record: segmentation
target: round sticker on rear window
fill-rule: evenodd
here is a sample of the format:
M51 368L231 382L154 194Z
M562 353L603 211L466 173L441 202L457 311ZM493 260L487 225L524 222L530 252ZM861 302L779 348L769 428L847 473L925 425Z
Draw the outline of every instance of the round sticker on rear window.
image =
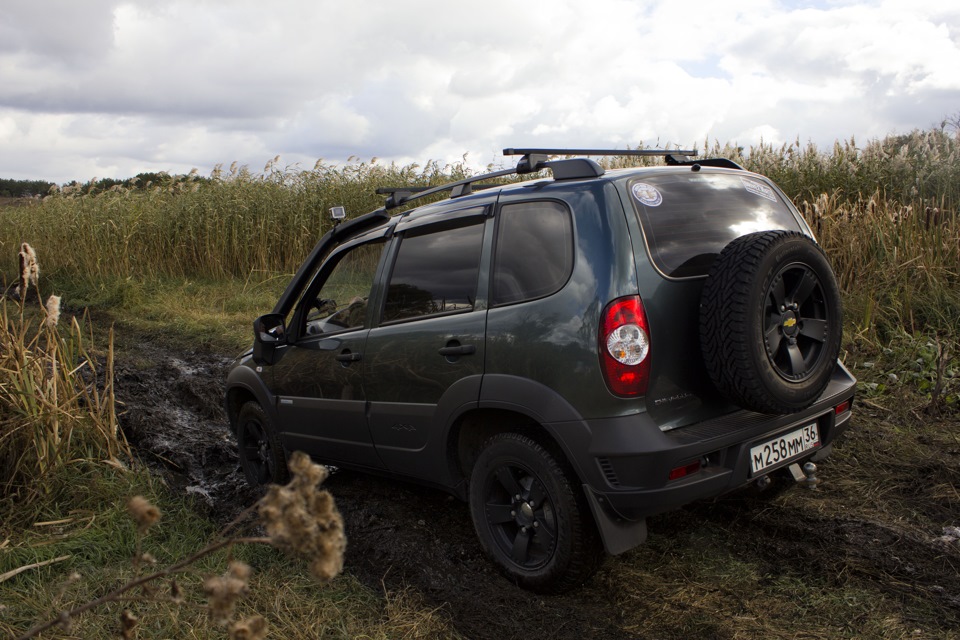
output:
M662 203L663 199L661 193L653 186L647 183L635 183L632 187L632 192L635 198L643 204L650 207L657 207Z

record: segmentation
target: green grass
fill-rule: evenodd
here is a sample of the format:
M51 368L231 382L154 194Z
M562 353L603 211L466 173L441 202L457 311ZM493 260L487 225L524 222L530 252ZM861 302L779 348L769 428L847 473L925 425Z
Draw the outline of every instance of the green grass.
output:
M0 637L15 637L36 623L55 618L58 612L97 598L139 574L131 561L137 550L137 530L124 505L132 495L143 495L159 506L162 516L143 539L142 550L155 556L157 565L140 569L148 572L169 565L205 547L217 530L187 499L174 496L146 471L126 471L91 463L63 470L56 495L28 510L8 502L0 504L0 574L28 565L64 558L50 565L30 569L0 583ZM324 586L308 575L305 565L268 546L241 546L202 559L191 571L176 577L186 596L182 604L165 601L170 582L156 583L154 592L136 591L125 601L108 603L75 619L73 631L86 638L112 637L118 628L120 611L128 607L139 619L139 637L224 638L224 631L209 621L201 585L203 577L222 573L230 556L245 561L254 569L249 591L238 607L238 616L264 615L277 638L348 638L457 637L446 616L430 607L413 591L373 592L348 575ZM52 633L42 637L62 637L62 633Z

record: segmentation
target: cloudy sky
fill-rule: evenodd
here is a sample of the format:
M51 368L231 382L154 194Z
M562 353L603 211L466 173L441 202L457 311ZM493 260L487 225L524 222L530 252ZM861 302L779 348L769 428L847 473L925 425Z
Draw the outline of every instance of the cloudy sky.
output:
M702 146L705 139L740 143L810 141L827 148L838 138L868 139L938 125L945 116L960 113L960 3L950 0L735 0L486 0L482 3L422 0L133 0L2 0L0 7L0 178L86 181L95 177L129 177L144 171L209 174L216 164L236 161L259 173L267 161L280 154L279 166L342 162L351 156L401 162L458 161L464 154L475 167L501 162L500 149L509 146L582 147L656 145Z

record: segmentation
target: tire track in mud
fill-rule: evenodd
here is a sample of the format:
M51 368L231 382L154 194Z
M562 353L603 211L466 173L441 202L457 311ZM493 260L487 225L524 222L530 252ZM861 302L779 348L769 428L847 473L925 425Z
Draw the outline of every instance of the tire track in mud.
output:
M617 559L608 559L599 579L589 582L582 590L561 596L542 596L519 589L503 578L481 553L466 505L439 491L358 473L337 470L326 482L345 518L348 538L346 570L376 592L414 588L465 636L478 639L548 635L554 639L647 637L625 634L621 595L604 591L606 580L617 572ZM733 552L752 562L766 563L772 576L786 570L801 576L825 576L840 586L853 579L922 609L920 600L935 604L942 617L925 622L948 631L960 626L960 542L949 544L922 537L896 525L814 513L792 503L774 504L745 491L651 519L651 536L674 537L699 527L725 529ZM236 446L222 406L224 383L231 358L219 354L189 352L143 340L128 346L116 367L116 394L121 403L120 424L142 459L176 490L196 496L215 520L226 523L260 495L248 487L238 467ZM650 637L674 637L672 630L664 629ZM655 576L662 569L652 564L648 571Z
M345 570L376 592L413 588L442 612L463 635L477 639L548 635L557 640L589 638L628 638L616 623L618 616L612 606L587 606L579 595L541 596L524 591L505 580L481 553L466 505L441 491L337 469L325 483L345 519L348 542ZM225 378L232 358L214 354L176 352L166 344L162 348L143 340L126 347L129 356L117 359L115 383L121 427L143 461L177 491L196 496L216 521L227 523L261 494L249 488L238 466L237 446L228 426L222 402Z

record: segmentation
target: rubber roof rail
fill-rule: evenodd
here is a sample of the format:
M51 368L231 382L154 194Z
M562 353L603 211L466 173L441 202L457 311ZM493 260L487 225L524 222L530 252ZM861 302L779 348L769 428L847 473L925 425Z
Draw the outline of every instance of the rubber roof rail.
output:
M692 150L628 149L624 150L608 149L561 149L539 148L507 148L502 151L504 156L519 155L527 156L536 155L597 156L666 156L670 155L683 156L698 156L698 151Z
M401 186L397 187L378 187L375 192L379 195L391 195L399 193L404 194L418 194L436 187L428 186ZM499 184L476 184L472 183L470 187L474 190L480 190L502 186Z
M510 175L523 175L550 168L556 180L581 179L598 177L604 175L604 169L594 161L584 158L549 160L550 155L619 155L642 156L663 156L667 155L690 156L698 155L695 150L613 150L591 149L523 149L508 148L503 150L504 156L521 155L516 167L488 173L434 187L380 188L376 192L389 194L384 206L385 210L393 209L416 199L448 191L455 198L472 193L473 184L481 181Z
M384 192L391 193L384 205L387 210L398 207L413 200L435 194L450 191L452 197L458 197L470 193L472 184L480 181L519 173L517 167L488 173L433 187L429 187L422 190L418 187L398 188L383 188ZM381 189L376 190L380 193Z

